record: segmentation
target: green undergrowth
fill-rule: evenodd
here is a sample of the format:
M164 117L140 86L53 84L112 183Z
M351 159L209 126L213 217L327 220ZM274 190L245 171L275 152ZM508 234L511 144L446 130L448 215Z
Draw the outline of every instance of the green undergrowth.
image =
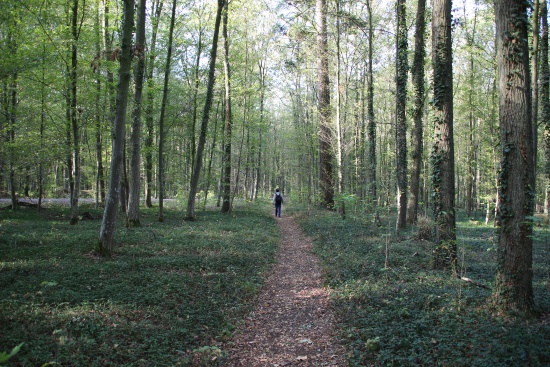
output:
M238 207L230 214L221 214L217 208L198 213L201 220L194 222L183 222L184 212L178 208L165 209L165 221L157 222L157 209L143 209L142 228L125 229L121 215L116 235L117 245L112 259L100 259L93 252L98 236L100 219L85 219L75 226L69 225L69 210L62 208L50 208L41 213L24 208L17 212L0 211L0 352L8 352L20 343L24 343L19 352L8 361L10 366L39 366L46 362L54 362L64 366L145 366L216 365L224 351L219 350L248 311L275 258L279 236L270 209L250 205ZM102 212L82 207L93 218L99 218Z
M322 261L326 285L331 289L334 309L338 317L342 340L348 351L349 366L485 366L489 367L550 366L550 299L548 289L548 264L550 260L548 234L537 228L535 235L534 258L534 287L536 303L541 315L540 319L524 321L501 317L488 307L491 290L452 277L450 272L432 270L431 261L432 243L415 239L415 228L397 238L394 234L395 219L382 218L382 227L376 227L367 219L348 218L344 221L337 213L310 211L297 218L307 235L315 238L315 251ZM493 283L496 257L494 228L465 218L458 221L458 249L462 275L488 287Z

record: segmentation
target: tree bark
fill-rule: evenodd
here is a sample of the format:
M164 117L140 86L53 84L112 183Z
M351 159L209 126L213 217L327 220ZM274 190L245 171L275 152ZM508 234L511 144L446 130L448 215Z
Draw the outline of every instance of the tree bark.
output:
M149 56L147 66L147 85L145 117L146 133L144 142L145 146L144 162L145 176L145 204L147 208L152 208L153 174L153 159L154 127L154 116L153 107L155 96L155 81L154 76L156 53L156 43L159 21L163 6L163 0L157 0L153 2L153 7L155 16L151 17L152 23L151 27L152 31L151 40L149 46Z
M204 149L210 112L212 104L215 80L215 70L217 51L217 46L219 35L219 31L221 20L221 14L225 4L225 0L218 0L218 5L211 51L210 60L208 80L207 92L201 125L201 129L197 149L191 180L187 207L186 220L196 220L194 208L195 209L196 196L202 163L202 157Z
M223 159L224 165L222 185L222 202L221 213L229 213L231 210L231 167L232 130L231 91L231 79L229 57L229 50L228 31L227 27L228 21L228 4L226 2L223 13L223 21L222 32L223 36L224 58L223 62L224 68L225 106L224 104L225 122L225 138L224 155Z
M435 0L433 6L432 33L433 93L433 110L435 130L434 141L431 154L434 216L436 224L436 247L434 251L434 268L442 268L447 265L456 265L456 239L455 198L454 144L453 127L453 89L452 66L451 31L451 0Z
M164 207L163 205L165 193L165 187L164 148L165 138L164 125L165 115L168 93L168 86L171 69L172 48L174 27L175 21L177 0L173 0L171 16L171 21L169 31L169 35L167 49L167 54L164 78L164 83L160 114L158 130L159 135L158 142L158 197L159 209L158 218L159 222L164 221Z
M321 202L322 206L331 209L334 207L334 182L333 171L334 153L332 143L332 134L330 126L331 115L330 94L328 49L327 14L326 0L316 0L317 47L318 49L317 70L318 76L318 102L319 124L319 154L320 170Z
M536 192L532 182L534 177L531 110L531 84L529 66L528 27L527 10L528 2L524 0L495 0L495 9L499 95L499 106L501 162L499 176L499 203L498 214L499 218L498 259L496 281L493 297L496 306L503 311L512 311L527 315L533 311L532 265L533 203Z
M544 128L544 136L545 174L545 189L546 193L545 198L545 211L547 215L550 215L550 145L550 69L548 52L549 50L549 33L547 15L548 17L548 9L546 1L542 0L541 7L540 17L542 21L542 27L541 42L540 46L541 50L541 65L540 86L541 118L541 122Z
M125 136L126 114L128 102L128 93L131 76L132 44L132 35L134 19L134 0L124 0L124 16L122 30L122 40L120 56L119 78L117 88L116 109L113 132L113 137L109 188L100 231L97 252L103 256L110 257L112 254L117 216L117 210L120 193L120 187L122 172L122 164Z
M407 180L407 145L406 141L407 133L406 111L408 62L408 57L407 52L408 48L407 37L406 10L406 0L397 0L397 20L396 59L396 149L397 197L398 210L396 228L397 232L403 230L406 226L407 192L408 183Z
M377 212L377 168L376 145L376 125L374 109L374 91L373 68L373 49L374 45L373 38L374 30L372 18L371 0L367 0L368 24L369 29L368 40L368 52L367 75L367 115L368 125L367 123L368 159L367 165L368 197L371 204L376 214Z
M420 175L422 167L423 139L423 120L425 91L424 76L425 42L425 26L426 28L425 14L426 0L419 0L417 7L415 37L415 48L412 69L412 79L414 95L413 117L414 125L411 142L412 152L410 182L410 194L408 200L408 212L407 223L414 224L417 222L420 187Z
M69 111L70 122L72 137L72 152L71 195L71 215L70 224L73 225L77 224L79 220L78 206L79 202L80 176L80 135L77 114L77 68L78 64L77 55L77 42L79 37L78 22L78 0L73 0L72 6L71 29L72 38L71 51L71 63L69 75L70 106Z
M127 216L127 227L140 227L140 212L139 208L140 202L140 193L141 183L140 179L141 149L141 125L142 97L144 77L145 61L145 34L146 12L146 0L139 0L138 5L138 16L136 26L136 38L134 55L137 56L137 64L135 69L134 80L135 85L133 98L132 123L131 139L130 172L129 198Z

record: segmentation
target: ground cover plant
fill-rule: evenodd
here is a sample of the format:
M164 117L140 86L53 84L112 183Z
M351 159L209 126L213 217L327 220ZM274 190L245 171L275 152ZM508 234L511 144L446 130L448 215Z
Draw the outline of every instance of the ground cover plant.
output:
M269 210L251 205L238 207L230 214L220 214L217 209L198 213L201 219L196 222L184 222L182 209L166 208L164 223L157 222L156 210L143 210L142 228L125 229L121 218L116 236L118 244L112 259L98 258L93 251L97 239L100 221L101 211L83 208L89 214L76 226L69 226L70 211L65 208L49 208L38 214L36 210L0 211L0 352L9 353L16 346L24 343L18 353L9 360L9 366L38 366L50 361L65 366L171 366L195 364L216 365L224 352L217 348L229 337L239 322L249 310L254 298L274 260L279 238L277 229Z
M534 292L540 318L524 321L495 313L490 306L490 290L452 277L449 272L431 270L432 243L417 239L418 228L412 229L406 237L394 237L395 219L383 218L380 229L365 219L349 218L343 221L337 213L311 211L300 216L299 220L306 234L315 238L316 250L322 261L327 285L332 289L333 305L339 319L342 339L348 351L348 359L350 366L550 366L550 304L548 271L550 258L548 232L539 228L535 230L534 253ZM469 219L459 215L458 230L458 241L461 275L489 287L493 286L496 255L494 228Z

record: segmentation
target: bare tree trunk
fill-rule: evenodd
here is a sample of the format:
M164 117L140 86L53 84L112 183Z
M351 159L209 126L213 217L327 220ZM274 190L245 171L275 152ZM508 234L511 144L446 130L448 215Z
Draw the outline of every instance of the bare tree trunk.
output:
M230 82L231 78L230 72L229 53L229 47L227 23L228 23L228 4L226 2L223 13L223 23L222 30L224 50L224 58L223 62L224 66L225 107L224 111L225 115L225 136L224 159L223 157L224 166L222 186L223 196L221 211L223 213L229 213L231 210L231 170L232 126L231 95L231 86Z
M156 41L157 37L159 20L163 5L163 0L153 1L153 11L155 16L151 17L152 23L152 34L149 46L149 55L147 67L147 85L145 118L146 122L145 151L144 157L145 181L145 203L146 207L151 208L152 204L153 174L153 159L154 125L153 107L155 95L155 83L154 74L156 54Z
M71 209L71 215L70 224L73 225L77 224L79 220L78 215L79 192L80 186L80 140L77 113L77 43L79 37L78 20L78 0L73 0L72 6L71 29L72 38L71 51L71 65L69 75L70 106L69 110L70 122L72 137L72 156Z
M208 82L206 99L202 118L201 129L197 148L197 152L193 169L189 193L186 217L187 220L196 220L194 208L195 206L196 196L202 163L202 159L206 138L209 116L213 99L214 86L215 80L215 69L217 50L217 46L219 35L219 31L221 20L221 14L225 4L225 0L218 0L218 5L211 51L210 60Z
M319 123L319 141L320 183L322 195L322 205L327 208L332 209L334 206L334 187L333 168L334 154L332 144L332 134L330 126L331 115L329 71L328 48L327 15L327 9L326 0L316 0L317 47L318 49L317 69L318 77L318 101Z
M177 0L173 0L168 42L167 49L167 54L164 79L164 83L161 107L158 130L159 130L158 149L158 196L159 210L158 219L161 223L164 219L164 208L163 204L164 202L165 190L164 147L165 134L164 129L164 123L167 100L168 92L168 85L171 69L171 61L173 36L176 12L176 8Z
M411 140L412 156L410 182L410 193L408 203L408 214L407 223L414 224L417 222L420 187L420 175L422 167L423 149L423 121L425 90L424 77L425 41L426 13L425 15L426 0L419 0L417 7L415 37L415 48L412 69L412 78L414 94L414 100L413 115L414 127Z
M368 122L367 126L368 144L368 159L367 168L368 190L368 195L371 206L372 205L377 216L377 207L377 168L376 145L376 124L374 110L374 91L373 68L373 49L374 45L373 40L374 29L372 19L371 0L367 0L368 22L369 26L368 45L367 83L367 118Z
M408 57L407 52L408 48L407 37L406 10L406 0L397 0L397 21L396 58L396 158L397 186L398 190L397 197L398 211L396 227L397 232L403 230L406 226L407 192L408 183L407 180L407 145L406 141L407 133L406 110L408 63Z
M117 217L117 210L120 192L120 185L122 173L122 165L125 135L126 113L128 102L128 94L131 75L132 43L132 34L134 19L134 0L124 0L124 12L120 58L119 79L117 88L116 109L113 132L113 144L111 160L109 189L100 230L97 252L103 256L109 257L112 255Z
M138 5L138 15L136 27L136 38L134 55L137 55L137 64L135 70L134 80L135 86L134 88L132 118L131 147L130 166L130 185L127 218L127 227L140 227L140 212L139 208L140 202L140 189L141 139L141 123L142 97L145 63L145 34L146 12L146 0L139 0Z
M495 9L499 95L500 137L501 160L499 176L499 206L498 213L500 225L498 243L498 261L495 287L493 294L495 305L503 311L514 311L526 315L532 313L534 304L532 282L533 275L532 264L533 203L535 195L534 179L531 108L531 84L529 66L528 27L527 10L528 2L523 0L495 0Z
M432 33L432 55L434 91L433 111L434 115L435 135L434 143L431 154L432 170L433 198L434 217L436 222L436 248L434 252L434 268L441 268L447 265L455 265L457 256L456 248L455 189L454 150L453 121L453 89L452 66L451 29L451 0L435 0L433 6Z

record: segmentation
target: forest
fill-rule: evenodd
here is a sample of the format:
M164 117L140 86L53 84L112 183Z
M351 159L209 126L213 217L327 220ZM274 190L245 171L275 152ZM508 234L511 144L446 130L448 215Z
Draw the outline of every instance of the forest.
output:
M183 321L171 313L151 324L178 324L178 330L155 336L160 352L130 358L128 365L176 365L167 355L178 348L163 342L184 335L182 365L213 365L211 356L234 329L235 320L248 312L275 257L277 234L267 208L276 187L284 193L286 205L305 231L316 239L316 253L323 263L327 287L334 287L335 302L348 313L340 315L350 365L542 366L549 363L550 263L549 245L550 179L550 72L547 1L543 0L216 0L0 0L0 198L0 281L8 286L1 294L0 323L13 327L13 336L0 337L0 366L17 353L6 354L26 338L45 339L22 353L20 365L37 365L54 359L63 365L123 365L129 354L151 341L140 340L112 360L97 340L119 337L106 332L107 324L119 324L126 333L135 325L146 331L159 299L177 288L176 274L209 274L206 282L189 279L189 287L204 293L196 305L179 292L169 304L183 303L196 312ZM359 316L376 305L360 297L350 305L345 292L367 292L367 286L345 282L370 276L384 277L384 285L406 293L413 276L400 266L413 266L431 286L449 290L429 294L428 306L418 304L423 291L407 306L393 306L397 318L410 319L413 306L433 311L432 305L483 314L483 321L472 321L478 330L496 328L488 314L495 315L514 352L500 350L496 343L480 347L459 337L460 358L437 337L389 343L393 352L367 349L367 340L377 340ZM122 272L114 283L138 285L140 276L134 267L144 265L147 282L162 284L163 294L149 288L137 292L144 301L125 300L125 291L105 287L111 272ZM53 312L67 313L48 324L36 321L39 332L29 333L16 323ZM108 296L140 305L133 314L110 301ZM520 351L516 333L528 333L531 346ZM206 351L209 362L194 361L200 346L216 344ZM86 269L61 293L63 279ZM82 349L94 355L70 364ZM416 350L402 359L396 355L401 348ZM465 272L470 260L478 280ZM423 314L418 320L434 322L434 315ZM74 265L60 265L65 252ZM156 267L171 274L156 279ZM242 248L237 244L241 231L247 235ZM46 259L35 271L29 266ZM167 264L151 260L161 255ZM90 282L86 292L76 288Z

